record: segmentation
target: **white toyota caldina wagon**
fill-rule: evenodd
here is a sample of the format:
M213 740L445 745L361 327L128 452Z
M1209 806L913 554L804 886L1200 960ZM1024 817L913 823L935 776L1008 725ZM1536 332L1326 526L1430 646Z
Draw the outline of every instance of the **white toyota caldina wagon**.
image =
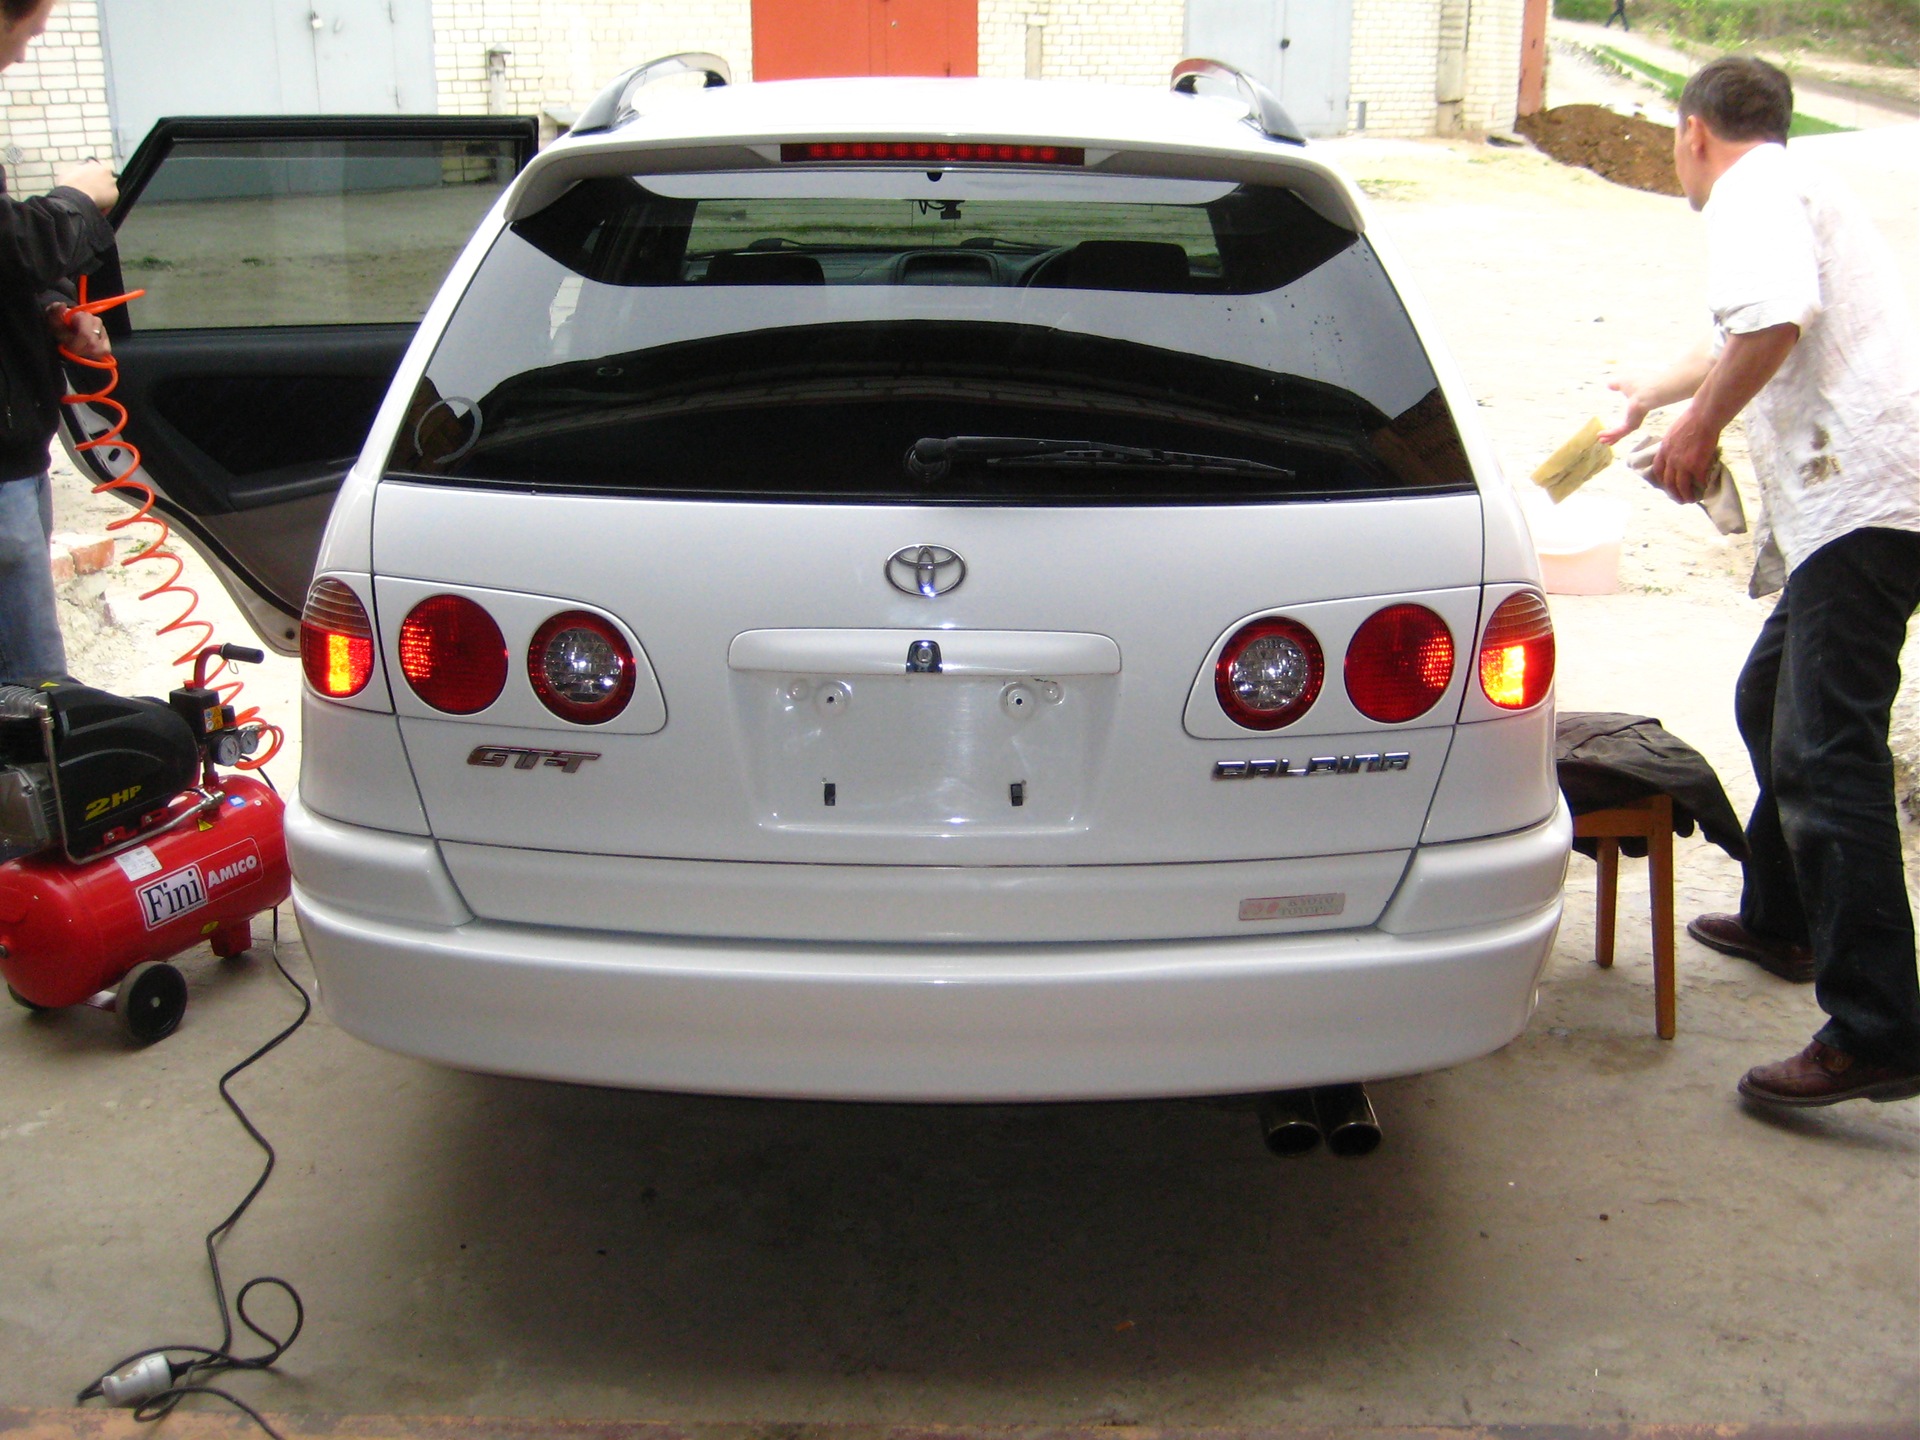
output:
M305 660L302 773L287 823L300 927L334 1019L374 1044L467 1068L596 1083L741 1095L910 1100L1035 1100L1261 1093L1429 1070L1491 1052L1523 1029L1557 926L1570 825L1551 772L1553 636L1528 537L1457 370L1353 189L1227 71L1189 61L1170 93L1061 84L866 79L729 86L712 57L684 57L616 84L566 138L533 158L524 121L168 121L132 168L120 220L123 281L149 290L116 322L133 426L163 506L214 561L271 643ZM663 68L704 74L705 88L651 85Z

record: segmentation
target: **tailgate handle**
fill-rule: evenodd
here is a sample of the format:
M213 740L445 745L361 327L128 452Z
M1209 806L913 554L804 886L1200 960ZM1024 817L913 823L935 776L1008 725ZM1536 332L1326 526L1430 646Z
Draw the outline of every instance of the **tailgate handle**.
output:
M1119 647L1110 637L1087 633L1020 631L940 630L936 641L926 631L826 629L750 630L733 638L727 661L732 671L837 675L901 675L909 672L988 677L1117 675L1121 668Z

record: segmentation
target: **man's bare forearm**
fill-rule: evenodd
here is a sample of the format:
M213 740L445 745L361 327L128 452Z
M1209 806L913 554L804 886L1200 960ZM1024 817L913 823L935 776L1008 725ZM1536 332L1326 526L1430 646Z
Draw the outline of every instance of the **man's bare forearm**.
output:
M1665 371L1651 377L1640 386L1637 397L1647 410L1658 409L1694 397L1710 374L1715 364L1710 341L1703 340L1677 360Z
M1614 380L1609 387L1626 398L1628 406L1623 417L1612 427L1602 432L1600 439L1609 444L1615 444L1638 428L1650 412L1692 397L1708 375L1714 363L1710 341L1705 339L1663 371Z
M1755 332L1731 335L1693 398L1693 402L1668 430L1654 458L1647 477L1678 502L1687 503L1700 499L1707 489L1723 429L1771 379L1799 339L1798 326L1785 324Z
M1754 332L1730 335L1720 356L1696 390L1692 409L1701 424L1716 435L1727 426L1773 377L1798 341L1800 330L1795 324L1782 324Z

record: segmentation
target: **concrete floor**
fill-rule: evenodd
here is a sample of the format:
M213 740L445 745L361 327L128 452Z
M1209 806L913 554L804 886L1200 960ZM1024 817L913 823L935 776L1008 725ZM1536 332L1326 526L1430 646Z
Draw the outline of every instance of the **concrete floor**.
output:
M929 1423L897 1426L731 1422L579 1421L463 1416L272 1416L272 1422L286 1440L1335 1440L1362 1435L1368 1440L1565 1440L1597 1433L1543 1425L1368 1427L1208 1427L1204 1429L1098 1425L970 1426ZM1911 1427L1866 1423L1804 1427L1695 1425L1609 1427L1601 1432L1610 1440L1911 1440ZM153 1433L126 1411L48 1411L0 1406L0 1434L11 1440L147 1440ZM164 1433L172 1440L257 1440L262 1432L237 1412L176 1412Z
M1678 1039L1654 1038L1643 867L1625 865L1619 964L1593 968L1592 866L1573 862L1566 922L1527 1034L1487 1060L1374 1087L1388 1139L1371 1159L1280 1162L1263 1153L1247 1112L1204 1103L952 1108L766 1103L614 1092L469 1076L382 1054L315 1020L237 1088L281 1153L280 1171L223 1252L231 1286L263 1270L290 1278L306 1297L308 1327L278 1375L239 1377L234 1387L277 1413L628 1417L681 1423L1353 1426L1846 1423L1920 1427L1920 1105L1852 1106L1782 1118L1743 1109L1731 1086L1744 1067L1797 1049L1818 1019L1809 993L1681 940ZM127 1051L105 1014L0 1015L0 1404L58 1408L110 1361L145 1345L217 1338L199 1239L251 1182L258 1156L217 1101L214 1079L297 1009L263 952L231 964L189 956L193 1001L182 1032L153 1049ZM1698 221L1679 202L1622 191L1524 154L1417 145L1347 152L1375 180L1380 222L1415 262L1516 476L1606 401L1606 367L1675 348L1698 321ZM1598 480L1634 505L1622 595L1557 601L1564 708L1643 709L1709 753L1741 805L1751 794L1727 711L1731 679L1764 610L1740 595L1738 550L1613 474ZM1730 906L1738 875L1721 854L1683 842L1679 913ZM296 976L309 973L290 931L283 949Z
M1640 897L1629 895L1618 968L1595 970L1583 861L1540 1010L1526 1036L1488 1060L1375 1088L1389 1139L1370 1160L1278 1162L1262 1152L1248 1114L1204 1104L935 1109L746 1102L602 1091L457 1074L369 1050L319 1019L238 1088L282 1156L282 1168L224 1252L231 1283L268 1270L300 1286L310 1317L282 1375L237 1384L273 1410L782 1421L1222 1424L1888 1420L1920 1414L1916 1353L1916 1107L1860 1106L1777 1120L1742 1110L1730 1082L1747 1063L1794 1046L1809 1022L1806 993L1684 944L1678 1040L1655 1040ZM124 1052L106 1016L87 1012L14 1022L0 1066L9 1100L0 1138L0 1340L6 1401L55 1406L117 1356L149 1343L213 1336L199 1237L246 1187L257 1158L213 1097L213 1079L296 1008L269 964L194 962L190 1026L160 1047ZM1681 912L1724 901L1728 867L1690 850Z

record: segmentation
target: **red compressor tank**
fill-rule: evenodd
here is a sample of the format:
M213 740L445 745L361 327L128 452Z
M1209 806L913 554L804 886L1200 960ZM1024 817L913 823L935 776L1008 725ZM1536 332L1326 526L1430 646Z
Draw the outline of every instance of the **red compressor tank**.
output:
M30 1006L52 1008L77 1004L116 984L138 964L164 959L208 940L222 958L249 948L252 916L272 909L290 894L290 876L282 827L283 801L267 785L245 775L223 776L218 802L199 816L128 850L75 865L57 848L0 865L0 975ZM172 803L182 807L200 804L203 798L190 792Z

